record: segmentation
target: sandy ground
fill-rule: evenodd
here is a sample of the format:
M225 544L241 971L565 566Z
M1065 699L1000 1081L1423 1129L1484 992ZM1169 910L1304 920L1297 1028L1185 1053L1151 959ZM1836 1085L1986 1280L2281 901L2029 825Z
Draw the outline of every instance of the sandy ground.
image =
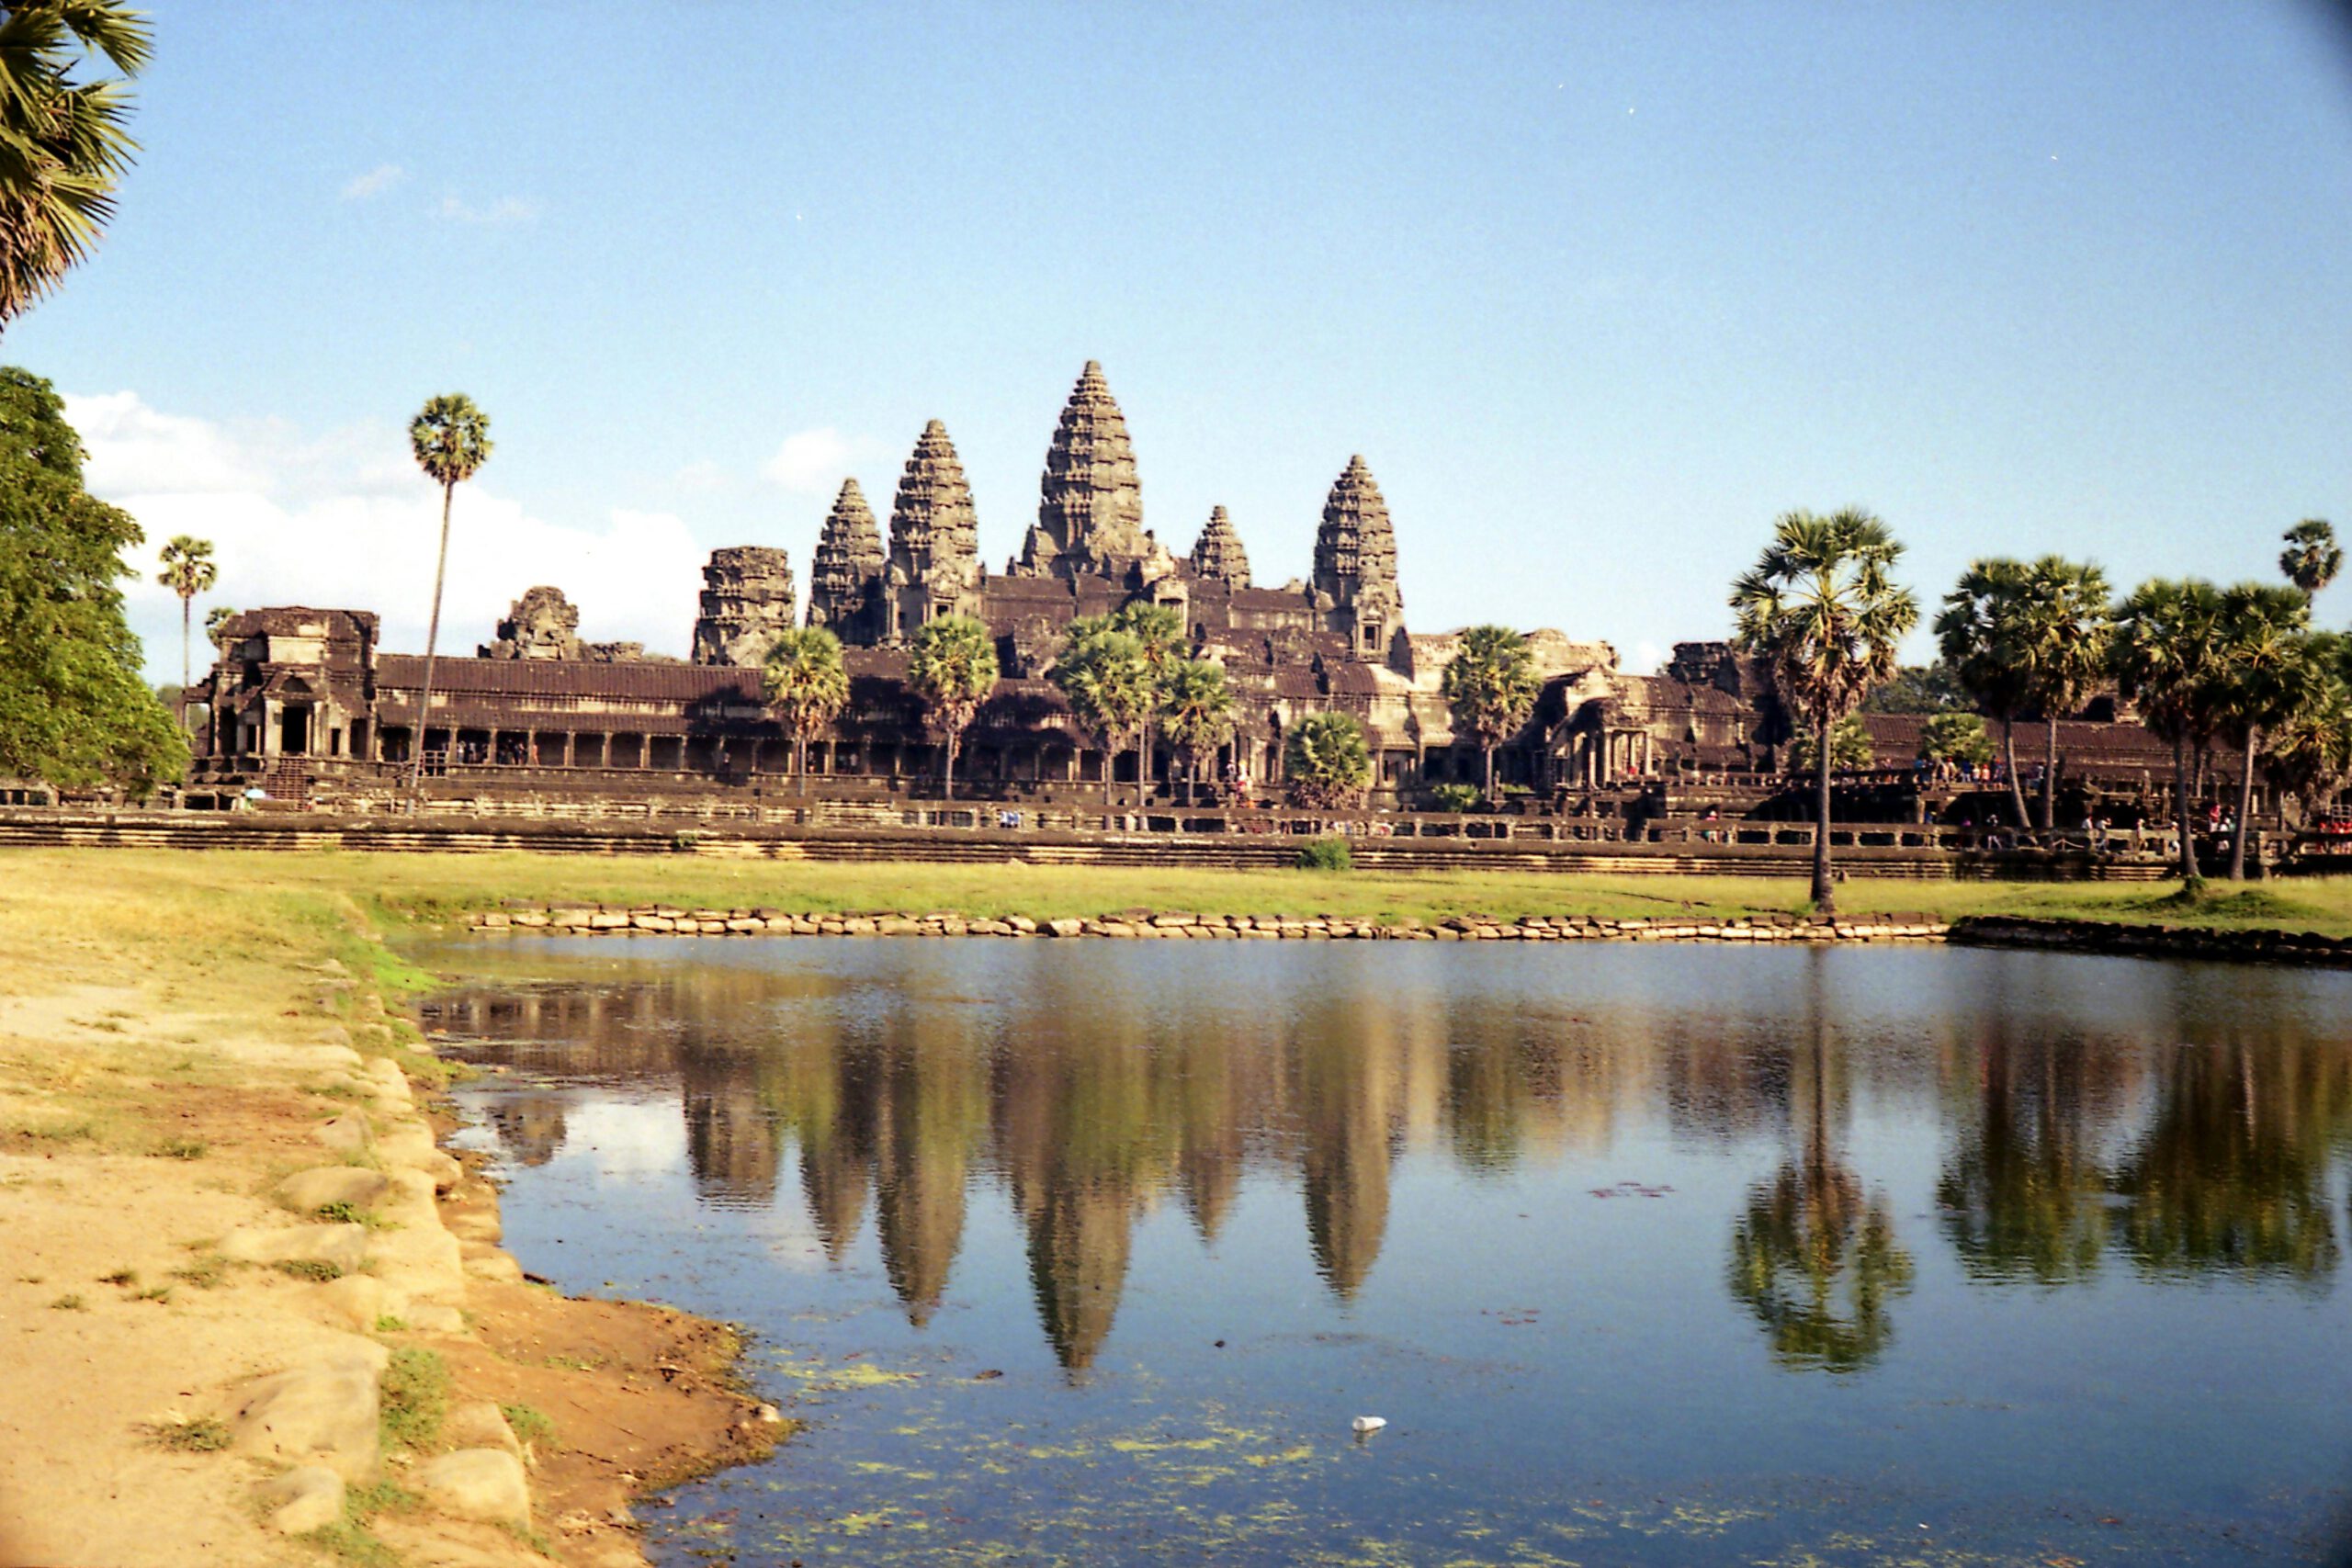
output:
M276 1190L286 1174L322 1164L321 1122L359 1109L382 1140L423 1124L433 1096L357 1095L345 1041L390 1041L389 1025L346 1027L353 983L330 963L320 1013L248 1039L236 1018L158 1008L153 985L70 985L0 997L0 1564L121 1568L375 1561L426 1565L642 1562L628 1505L634 1493L764 1451L781 1432L726 1382L736 1348L727 1329L663 1308L566 1299L531 1282L495 1247L496 1193L469 1169L436 1201L442 1223L463 1241L462 1318L428 1334L389 1320L358 1325L325 1284L258 1264L223 1263L214 1247L238 1228L299 1224ZM338 1538L282 1536L269 1529L254 1492L280 1465L232 1447L182 1452L164 1438L231 1416L243 1384L362 1341L432 1348L454 1374L453 1400L531 1407L552 1424L526 1451L533 1510L529 1530L445 1518L413 1502L352 1517ZM393 1483L423 1455L393 1451L383 1473Z

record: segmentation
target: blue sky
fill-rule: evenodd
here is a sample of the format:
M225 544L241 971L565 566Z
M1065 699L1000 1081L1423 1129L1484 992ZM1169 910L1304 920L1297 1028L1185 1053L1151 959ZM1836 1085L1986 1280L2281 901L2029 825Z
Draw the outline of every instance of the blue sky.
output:
M684 651L701 550L738 542L784 545L800 575L838 478L854 473L880 512L923 421L944 419L967 464L991 564L1018 550L1055 417L1084 359L1100 358L1135 433L1148 525L1182 550L1216 503L1228 505L1264 583L1305 573L1323 495L1351 453L1366 455L1396 515L1408 623L1427 630L1492 619L1610 639L1638 667L1670 642L1725 633L1724 589L1782 509L1870 505L1911 546L1907 577L1932 601L1973 554L2059 551L2098 558L2114 577L2268 574L2281 529L2306 514L2352 520L2352 37L2318 5L1035 6L416 5L159 6L156 63L139 85L142 156L100 257L8 333L4 353L72 394L99 485L162 535L186 528L220 540L226 602L354 604L383 612L395 646L421 647L435 509L401 432L426 395L463 389L492 412L498 454L459 505L444 646L469 645L526 585L557 581L582 605L584 632ZM141 593L153 670L176 673L176 605Z

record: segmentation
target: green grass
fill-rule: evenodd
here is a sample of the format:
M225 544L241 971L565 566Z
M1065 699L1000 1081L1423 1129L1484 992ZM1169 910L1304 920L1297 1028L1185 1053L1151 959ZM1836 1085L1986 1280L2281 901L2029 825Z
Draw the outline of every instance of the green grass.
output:
M77 1293L68 1293L54 1299L50 1304L51 1310L74 1311L87 1311L87 1304L85 1299Z
M415 1346L394 1349L381 1381L380 1426L385 1447L425 1450L437 1442L447 1408L452 1376L439 1353Z
M189 1161L204 1157L209 1152L209 1145L203 1141L181 1138L169 1140L159 1145L153 1152L156 1156Z
M312 1258L282 1259L274 1265L277 1271L295 1279L321 1283L343 1278L344 1270L333 1261Z
M542 1412L528 1404L514 1404L501 1405L501 1411L518 1440L527 1445L543 1445L550 1449L556 1447L555 1429L552 1420Z
M209 1290L217 1288L226 1282L230 1261L218 1253L205 1251L189 1263L171 1271L174 1278L197 1289Z

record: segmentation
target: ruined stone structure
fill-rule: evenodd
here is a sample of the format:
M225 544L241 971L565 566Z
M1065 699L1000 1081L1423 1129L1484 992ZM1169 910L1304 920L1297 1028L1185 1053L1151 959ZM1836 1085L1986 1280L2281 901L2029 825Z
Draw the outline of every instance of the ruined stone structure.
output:
M1339 710L1362 722L1375 760L1374 805L1424 805L1433 784L1480 779L1480 753L1454 730L1441 682L1459 635L1408 629L1395 519L1365 458L1350 457L1325 496L1307 581L1257 587L1238 530L1220 505L1181 557L1146 529L1134 441L1100 366L1087 363L1047 444L1035 522L1001 574L982 567L976 501L947 429L932 420L903 466L884 537L856 481L845 480L823 524L811 565L806 624L831 628L844 644L852 700L808 755L821 790L902 792L938 771L940 744L904 681L908 644L922 625L948 614L979 618L996 637L1002 678L965 738L958 784L1007 800L1048 795L1062 786L1133 783L1136 756L1081 726L1047 677L1070 620L1148 600L1177 610L1196 656L1222 665L1239 710L1236 738L1204 771L1264 791L1281 782L1285 736L1306 715ZM793 750L763 698L758 666L794 615L794 579L784 550L746 545L712 552L686 666L578 639L579 611L548 586L526 592L478 658L439 660L430 716L416 709L423 660L379 651L376 617L364 612L289 608L252 612L230 623L222 660L190 695L212 715L198 766L203 777L232 784L298 757L311 776L399 777L421 748L428 780L463 775L475 791L603 797L741 788L786 771ZM1681 643L1657 676L1627 674L1610 645L1539 629L1527 635L1543 687L1529 724L1497 751L1498 782L1576 810L1659 779L1759 775L1783 761L1788 733L1766 669L1721 643ZM2105 726L2098 740L2125 769L2162 753L2136 726ZM1151 783L1175 795L1184 769L1162 746L1150 756ZM1888 745L1916 744L1916 733L1893 727Z
M713 551L704 570L705 587L693 635L692 662L698 665L762 666L779 635L793 626L796 604L795 583L786 550L762 547L738 547Z

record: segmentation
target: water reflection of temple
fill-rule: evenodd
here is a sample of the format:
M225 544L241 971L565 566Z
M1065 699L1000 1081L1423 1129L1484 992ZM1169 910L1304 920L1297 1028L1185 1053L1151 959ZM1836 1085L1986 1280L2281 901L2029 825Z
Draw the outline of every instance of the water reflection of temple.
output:
M1060 1364L1080 1374L1101 1356L1122 1304L1141 1217L1172 1199L1212 1247L1252 1172L1295 1175L1307 1255L1335 1299L1351 1303L1376 1285L1400 1158L1440 1158L1476 1181L1544 1161L1609 1151L1628 1125L1660 1124L1679 1143L1752 1152L1770 1162L1730 1221L1724 1286L1788 1367L1860 1368L1888 1353L1917 1249L1939 1239L1983 1286L2066 1286L2121 1258L2140 1278L2331 1278L2340 1259L2329 1182L2352 1138L2352 1042L2314 1036L2304 1011L2251 1001L2199 1016L2195 1043L2151 1049L2148 1030L2031 1016L1992 997L1964 997L1892 1034L1854 1028L1835 988L1792 989L1766 1017L1671 998L1585 1008L1487 988L1392 985L1378 966L1318 968L1276 1009L1102 987L1082 964L1049 963L985 998L747 967L651 965L622 978L573 987L483 987L435 1004L440 1028L489 1042L522 1079L489 1102L489 1127L510 1159L539 1164L564 1149L565 1094L528 1080L535 1071L677 1089L687 1172L701 1201L729 1206L802 1202L829 1258L843 1262L871 1223L889 1288L918 1327L950 1302L975 1195L1001 1190L1021 1226L1037 1317ZM1897 1218L1847 1134L1858 1106L1874 1099L1926 1107L1943 1127L1932 1222Z

